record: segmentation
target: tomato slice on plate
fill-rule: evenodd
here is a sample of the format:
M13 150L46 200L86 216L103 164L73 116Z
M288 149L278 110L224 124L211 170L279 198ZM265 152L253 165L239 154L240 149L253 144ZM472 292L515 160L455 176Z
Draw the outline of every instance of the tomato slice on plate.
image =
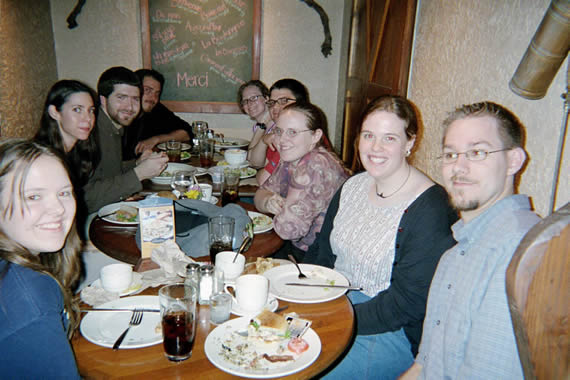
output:
M293 338L289 341L288 345L288 349L293 352L297 354L301 354L301 353L306 351L309 347L309 345L304 339L300 338Z

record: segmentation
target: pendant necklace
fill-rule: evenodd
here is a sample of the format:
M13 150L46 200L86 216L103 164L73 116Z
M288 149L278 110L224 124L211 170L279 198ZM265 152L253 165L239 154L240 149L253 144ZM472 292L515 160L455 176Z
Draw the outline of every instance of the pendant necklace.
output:
M377 187L375 187L377 196L383 199L388 198L394 195L404 187L408 180L410 176L411 172L411 167L412 166L408 165L408 174L405 180L399 188L391 194L389 195L385 195L382 193L378 193Z

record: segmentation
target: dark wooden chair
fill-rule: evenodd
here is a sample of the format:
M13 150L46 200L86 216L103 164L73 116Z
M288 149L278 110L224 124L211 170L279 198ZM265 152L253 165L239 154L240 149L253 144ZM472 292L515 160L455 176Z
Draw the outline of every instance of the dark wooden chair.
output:
M570 313L570 202L558 211L540 222L530 230L521 242L508 267L506 275L508 301L515 332L519 354L526 379L570 379L569 365Z

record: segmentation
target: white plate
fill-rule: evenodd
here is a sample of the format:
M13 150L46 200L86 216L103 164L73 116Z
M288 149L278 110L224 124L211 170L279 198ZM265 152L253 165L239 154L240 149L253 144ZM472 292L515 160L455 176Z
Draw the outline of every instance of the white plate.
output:
M267 221L269 222L259 225L255 225L254 223L254 230L253 228L254 234L264 233L273 229L273 219L266 215L257 212L249 211L248 210L248 215L252 220L252 222L255 217L261 217Z
M244 139L231 137L224 137L224 142L218 139L216 139L215 144L215 149L217 150L221 149L238 148L246 147L249 145L249 141Z
M345 285L348 286L349 282L343 275L329 268L310 264L299 264L302 272L309 277L306 279L299 279L297 268L293 265L289 265L274 267L262 274L270 280L270 293L281 300L299 303L316 303L329 301L337 298L346 293L347 289L335 288L307 287L284 285L290 282L298 283L300 282L318 284Z
M247 263L244 268L244 272L241 274L259 274L256 269L256 262L250 262L252 263ZM291 261L282 259L274 258L272 258L272 262L273 262L275 266L292 265Z
M138 209L138 202L119 202L103 206L98 212L98 216L104 220L115 224L130 225L137 225L139 220L133 222L121 221L117 220L115 215L109 215L110 214L119 210L122 205L133 207ZM110 216L103 217L104 215L108 215Z
M187 143L181 143L181 149L182 151L189 150L191 149L191 145ZM167 150L166 145L166 143L161 143L157 145L157 148L161 150Z
M241 169L247 168L250 164L247 160L242 163L238 165L231 167L238 167ZM228 162L224 160L217 162L216 166L221 166L223 167L230 166Z
M133 275L132 280L130 285L126 290L121 293L120 292L120 296L126 296L132 294L136 292L141 288L142 284L142 276L140 273L134 272L131 274ZM97 288L102 288L101 282L100 279L96 279L90 286Z
M251 318L260 313L257 312L253 313L253 315L252 315L246 311L245 311L240 307L238 303L237 303L232 300L232 306L231 313L238 316L247 316ZM264 309L268 309L268 310L273 312L277 309L279 304L277 299L269 295L268 300L268 301L264 307Z
M154 184L170 185L171 179L175 172L180 171L188 170L189 171L195 170L197 174L201 172L205 173L206 169L202 168L197 168L186 164L169 162L166 168L160 176L155 177L151 178L151 182L156 183Z
M253 177L256 175L257 171L256 169L249 167L245 168L241 168L240 171L240 179L244 179Z
M223 371L233 375L251 378L272 378L286 376L300 371L311 365L318 357L321 351L321 342L319 337L313 329L309 328L302 338L309 344L309 349L303 353L292 362L280 363L270 363L262 359L261 362L268 363L267 367L255 369L249 369L241 367L226 360L222 355L222 343L225 337L233 331L240 331L246 329L250 319L246 317L242 317L228 321L217 327L207 336L204 347L205 354L212 364ZM275 354L271 350L268 354Z
M182 152L181 155L180 160L182 161L186 161L190 159L191 157L191 156L190 152L186 151Z
M124 312L88 312L81 322L80 327L81 334L89 341L100 346L111 348L117 339L128 326L132 313ZM162 342L162 333L160 328L161 322L160 313L152 313L148 312L143 314L142 323L138 326L131 327L120 348L126 348L130 349L151 346ZM135 307L160 308L158 296L134 296L119 299L96 306L99 308L127 308L134 309Z

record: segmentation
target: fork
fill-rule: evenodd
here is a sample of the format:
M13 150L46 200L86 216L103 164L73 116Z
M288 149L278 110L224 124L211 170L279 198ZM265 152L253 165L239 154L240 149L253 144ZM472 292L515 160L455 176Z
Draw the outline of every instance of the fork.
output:
M289 258L297 268L299 272L298 278L300 279L304 279L309 278L304 274L303 274L301 270L294 257L290 254L288 256Z
M137 309L134 309L130 320L129 325L126 330L122 333L116 341L113 346L113 350L118 350L121 344L128 332L131 327L140 325L143 316L143 312Z

